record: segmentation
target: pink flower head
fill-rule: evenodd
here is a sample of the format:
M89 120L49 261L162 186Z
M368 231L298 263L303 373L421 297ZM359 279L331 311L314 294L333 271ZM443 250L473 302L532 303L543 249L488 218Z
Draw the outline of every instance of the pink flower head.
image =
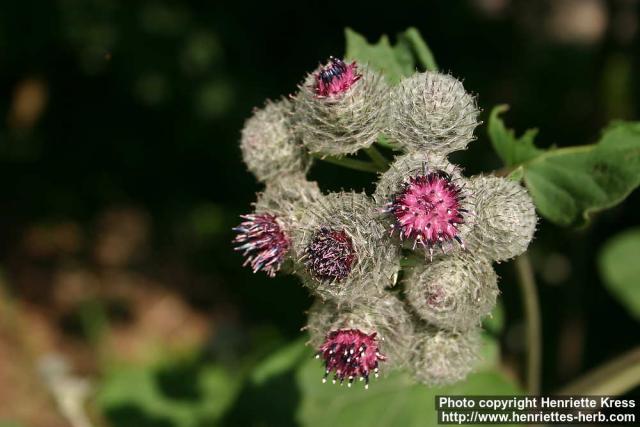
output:
M245 221L232 230L238 233L232 242L238 244L234 249L242 252L246 259L242 266L250 265L254 273L262 269L269 277L274 277L277 271L279 270L290 247L290 239L283 230L276 217L270 214L251 214L241 216Z
M308 270L317 278L321 280L340 281L346 278L351 271L353 266L357 260L351 237L343 230L337 230L325 227L321 227L313 236L305 251L305 264Z
M315 79L315 92L317 97L327 97L344 93L363 76L357 73L357 65L355 61L348 65L341 59L330 57L328 64L320 69L316 74Z
M349 388L356 378L365 381L365 388L368 388L370 374L373 372L376 377L378 376L378 363L387 359L379 351L376 333L366 334L357 329L342 329L329 332L315 357L322 358L325 363L325 373L322 381L325 382L330 373L334 372L333 384L339 380L341 384L347 379Z
M414 239L414 248L418 243L433 253L433 247L439 244L442 249L444 243L455 240L463 247L463 242L459 235L458 226L464 223L464 215L468 211L460 206L464 198L459 187L452 180L449 174L440 170L429 172L425 170L424 174L411 177L404 183L403 187L393 198L392 202L388 204L388 211L395 216L395 223L392 227L400 232L400 239Z

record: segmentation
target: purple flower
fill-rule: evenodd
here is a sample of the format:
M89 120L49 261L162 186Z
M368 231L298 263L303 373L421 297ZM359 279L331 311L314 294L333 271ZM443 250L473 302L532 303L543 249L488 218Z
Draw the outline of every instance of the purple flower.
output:
M365 388L368 388L369 377L372 372L377 376L379 362L387 360L379 351L376 333L367 334L357 329L342 329L329 332L315 357L322 358L325 363L325 371L323 382L325 382L330 373L334 372L333 384L339 380L341 384L347 378L349 388L356 378L365 381Z
M354 62L348 65L341 59L330 57L328 64L320 69L315 76L315 92L317 97L327 97L344 93L350 89L350 87L360 79L362 75L357 73L357 64Z
M343 230L338 230L325 227L321 227L313 236L310 243L306 248L304 257L306 266L313 276L321 280L340 281L346 278L351 271L353 266L357 261L356 255L351 237Z
M446 172L437 170L409 178L404 184L402 189L394 196L392 201L388 206L388 211L394 215L395 221L393 228L399 231L401 239L414 239L414 247L419 244L432 251L434 246L454 240L463 245L462 240L459 235L458 226L464 223L464 215L468 210L461 208L461 202L464 198L460 189Z
M260 270L264 271L269 277L274 277L279 270L290 247L290 239L283 230L276 216L269 214L250 214L241 216L245 221L233 229L238 233L233 241L236 245L235 250L239 251L243 251L243 255L246 259L242 266L250 265L254 273Z

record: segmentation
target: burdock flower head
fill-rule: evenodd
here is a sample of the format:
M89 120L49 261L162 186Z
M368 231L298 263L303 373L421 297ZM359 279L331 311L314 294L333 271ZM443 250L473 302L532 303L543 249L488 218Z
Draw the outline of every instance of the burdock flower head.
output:
M478 327L464 332L439 330L425 325L421 330L416 332L412 348L411 360L409 365L416 380L430 386L437 386L455 383L465 378L477 365L480 361L479 352L481 344L480 331Z
M309 206L294 233L294 250L299 261L298 269L304 284L323 299L334 299L340 304L344 303L351 304L360 299L375 298L388 286L394 285L400 266L400 252L398 247L389 244L384 226L379 220L379 215L372 200L364 194L352 193L333 193L322 198L316 203Z
M291 244L291 229L295 226L306 206L322 197L316 183L307 181L302 174L295 174L282 178L278 178L268 182L265 191L258 196L254 213L240 216L244 221L233 229L237 234L233 241L236 250L241 251L245 259L244 265L249 265L254 272L263 271L272 278L281 268L289 255Z
M304 145L310 152L325 155L343 155L353 153L369 146L375 141L383 126L386 109L381 107L387 100L388 88L381 76L367 67L352 62L348 64L338 58L331 58L327 64L321 66L306 77L294 99L295 121L296 130Z
M254 273L260 270L264 271L268 276L273 277L280 268L290 247L290 240L288 236L284 231L281 223L276 216L269 214L249 214L240 216L245 220L233 230L238 234L233 241L236 245L236 250L242 251L245 258L244 265L250 265Z
M526 250L534 235L537 219L533 202L526 189L516 182L503 178L491 176L479 176L471 178L470 185L476 195L477 213L477 223L469 240L470 248L480 253L489 259L497 261L507 260L521 254Z
M324 382L328 376L333 375L333 381L341 383L346 380L349 386L356 380L364 381L367 388L371 374L377 377L382 364L387 369L402 367L406 364L407 350L413 340L413 325L401 302L392 294L383 294L380 298L357 306L339 308L333 303L316 302L310 310L307 329L310 336L309 344L317 351L316 357L323 360L325 365Z
M328 64L327 64L315 73L315 92L317 97L327 97L336 96L346 92L363 76L357 72L357 65L355 61L350 64L346 64L342 59L330 57Z
M444 329L463 331L479 326L483 317L489 314L495 305L499 291L497 285L497 277L490 263L486 260L466 252L462 252L446 257L439 257L430 263L415 266L408 271L404 281L407 300L419 316L431 324Z
M332 57L306 76L291 99L268 103L244 124L241 145L244 162L265 186L254 206L254 213L243 215L234 242L253 272L263 271L271 277L279 272L296 273L316 299L309 312L307 330L317 358L324 363L324 378L349 385L362 380L367 388L371 377L398 367L410 371L416 380L432 387L463 380L479 359L481 320L494 308L499 291L491 262L509 259L525 251L535 232L536 216L531 198L521 185L503 178L480 176L468 179L446 158L450 153L466 148L478 123L478 109L474 97L466 92L461 82L451 76L430 71L407 77L391 89L380 74L363 64ZM329 157L334 163L363 170L387 170L380 175L372 198L363 193L341 192L322 195L316 183L305 178L313 157ZM382 133L399 152L388 168L385 154L371 146ZM364 148L371 161L335 158L355 153ZM401 273L402 253L416 263ZM390 290L401 276L399 289Z
M473 138L473 132L478 123L477 117L479 113L474 97L466 92L461 82L449 75L428 71L423 73L418 73L404 79L394 88L390 98L388 135L401 147L408 151L427 151L443 155L458 150L463 150Z
M440 156L420 153L410 153L396 159L389 170L382 175L378 183L374 196L378 203L382 205L391 222L391 231L404 241L408 241L412 249L420 248L426 250L432 259L435 250L439 249L443 252L449 252L464 247L466 236L472 227L474 220L474 211L473 198L459 169Z
M242 132L240 147L243 159L249 170L261 181L266 181L276 177L295 173L306 172L311 164L311 158L303 148L299 139L295 137L292 127L292 103L288 100L282 99L276 102L268 101L262 109L255 109L252 117L246 121Z

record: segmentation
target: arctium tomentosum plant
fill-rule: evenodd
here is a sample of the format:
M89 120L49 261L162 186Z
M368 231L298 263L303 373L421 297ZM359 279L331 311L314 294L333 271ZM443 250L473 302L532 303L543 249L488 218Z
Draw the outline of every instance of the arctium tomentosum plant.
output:
M492 262L510 259L527 250L537 223L534 205L526 189L516 182L495 175L469 177L446 157L452 152L465 149L473 139L479 112L475 99L454 76L431 71L413 74L391 87L384 74L362 62L332 57L304 78L291 98L267 103L247 120L241 139L242 156L248 168L266 187L255 202L254 211L243 216L234 242L249 268L272 277L279 273L295 274L316 299L308 314L307 333L317 358L325 364L321 379L348 385L361 380L367 388L372 378L396 368L411 372L416 380L432 386L463 380L479 360L481 322L494 308L499 291ZM313 158L330 158L337 162L360 150L366 150L380 170L374 194L343 192L322 194L316 183L305 179ZM375 147L384 134L384 144L392 146L395 157L390 161Z

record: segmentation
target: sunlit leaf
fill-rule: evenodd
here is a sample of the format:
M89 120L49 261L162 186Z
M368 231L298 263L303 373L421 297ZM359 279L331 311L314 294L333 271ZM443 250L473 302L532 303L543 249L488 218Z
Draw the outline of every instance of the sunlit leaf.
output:
M539 213L554 223L561 225L581 225L587 222L591 214L617 205L640 184L640 122L616 122L604 130L601 139L596 144L545 150L541 150L534 145L535 130L528 130L521 138L516 138L514 132L506 128L499 116L507 107L499 106L492 111L489 126L489 135L496 151L508 167L518 166L522 170L521 175L533 198Z
M550 150L527 163L524 168L524 180L540 213L550 220L561 225L579 225L587 222L592 213L615 206L640 184L640 123L620 122L607 127L598 144Z

